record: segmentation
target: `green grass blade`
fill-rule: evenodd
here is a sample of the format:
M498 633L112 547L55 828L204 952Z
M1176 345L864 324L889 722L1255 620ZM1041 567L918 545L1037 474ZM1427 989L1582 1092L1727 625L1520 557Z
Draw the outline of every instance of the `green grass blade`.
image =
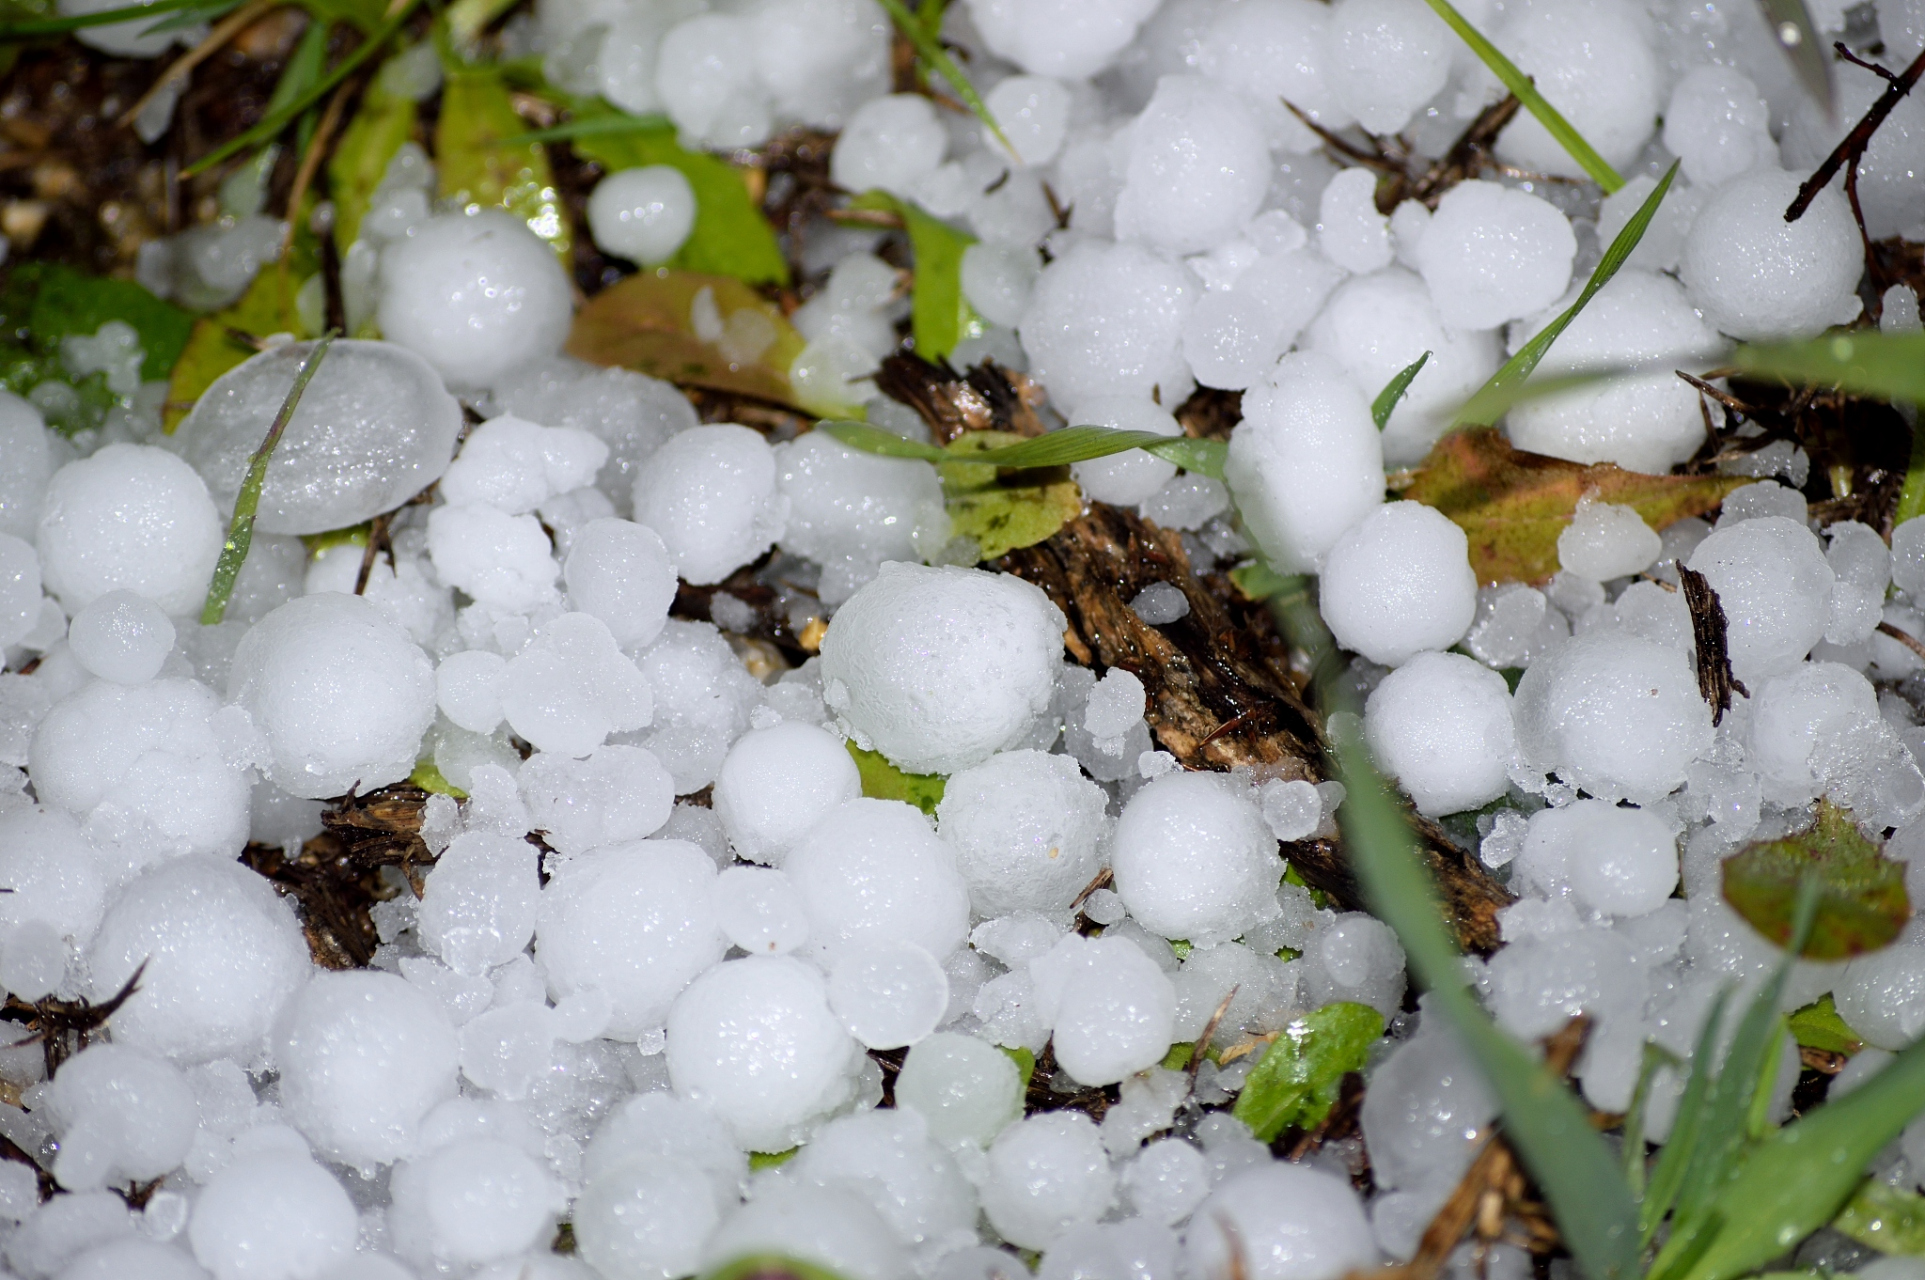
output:
M1721 989L1713 1000L1697 1042L1669 1138L1661 1150L1639 1208L1639 1232L1642 1245L1648 1246L1678 1196L1688 1166L1696 1152L1706 1110L1705 1103L1711 1084L1716 1045L1730 992Z
M962 292L960 276L963 255L976 238L957 230L907 200L881 190L871 190L858 195L849 208L891 211L902 219L914 260L914 279L911 319L916 351L927 360L947 359L963 339L982 332L981 320Z
M1376 426L1380 431L1384 430L1390 417L1408 389L1411 383L1426 364L1433 352L1426 350L1418 359L1392 377L1372 403L1371 410Z
M1727 363L1750 377L1778 379L1794 385L1804 384L1831 385L1856 395L1925 405L1925 332L1893 333L1865 330L1834 333L1803 341L1775 344L1741 344Z
M1676 1057L1651 1040L1644 1044L1640 1073L1623 1129L1623 1168L1627 1184L1636 1198L1642 1200L1647 1190L1646 1121L1651 1094L1659 1069L1666 1067L1675 1069L1681 1065Z
M1912 429L1912 446L1907 472L1893 519L1895 526L1925 514L1925 428L1915 425Z
M220 624L251 544L251 535L269 463L309 382L320 366L336 335L331 330L311 348L297 373L290 390L260 446L252 456L238 494L228 534L216 566L200 618L201 626L212 626Z
M208 8L208 0L154 0L154 3L124 6L93 13L0 24L0 43L63 35L79 29L105 25L183 10Z
M146 28L140 33L144 36L153 36L187 29L201 23L226 14L239 7L245 0L213 0L212 4L206 3L179 11Z
M1532 81L1486 38L1473 27L1447 0L1426 0L1430 6L1472 49L1505 86L1581 167L1608 195L1624 186L1624 180L1538 91Z
M913 441L862 422L823 421L818 426L849 447L885 456L917 458L937 463L961 461L1014 469L1053 467L1109 456L1137 447L1193 472L1220 479L1227 446L1221 442L1094 426L1072 426L1014 445L963 453Z
M887 457L919 459L939 464L953 459L939 447L906 438L889 431L861 422L841 420L824 420L816 427L850 448Z
M1021 158L967 77L943 48L934 31L930 30L898 0L878 0L898 29L913 47L919 59L946 79L962 101L994 135L1012 157Z
M667 117L660 114L636 115L614 113L579 116L550 128L522 133L495 141L489 145L499 147L513 147L567 141L585 137L614 136L655 131L673 126Z
M1513 355L1457 413L1453 426L1492 426L1556 341L1594 297L1624 265L1647 230L1678 171L1679 161L1674 163L1605 252L1573 304Z

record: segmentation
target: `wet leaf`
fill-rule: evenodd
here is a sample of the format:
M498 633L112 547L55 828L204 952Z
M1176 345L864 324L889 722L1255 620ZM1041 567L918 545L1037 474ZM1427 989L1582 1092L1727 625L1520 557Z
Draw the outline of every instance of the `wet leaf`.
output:
M446 73L434 141L440 196L483 207L503 206L555 249L566 264L570 248L570 222L562 207L545 148L539 144L501 145L503 141L526 131L515 110L505 81L498 68L465 66Z
M1372 403L1371 412L1375 424L1380 431L1384 430L1390 418L1412 382L1425 366L1433 353L1427 349L1416 360L1393 376Z
M1828 994L1815 1003L1805 1006L1789 1016L1788 1025L1797 1043L1801 1046L1850 1057L1864 1047L1862 1041L1837 1012L1832 996Z
M1040 543L1082 512L1082 493L1063 466L1014 470L976 462L950 461L940 465L952 537L975 539L982 560L993 560L1010 550ZM950 455L986 452L1022 439L1011 432L970 432L951 443Z
M1246 1124L1259 1141L1270 1143L1288 1126L1309 1128L1322 1120L1338 1097L1343 1076L1364 1066L1369 1049L1383 1035L1384 1019L1374 1008L1338 1001L1289 1022L1251 1071L1231 1113Z
M857 765L864 796L869 798L904 801L913 805L932 817L943 795L946 779L939 775L912 774L899 769L878 752L861 748L851 740L844 743Z
M749 1159L751 1171L778 1167L794 1157L801 1149L797 1146L773 1153L759 1152L751 1152Z
M186 346L193 323L191 315L133 282L93 276L56 263L25 263L13 272L5 305L7 327L28 329L31 347L41 355L57 356L61 338L74 335L92 335L109 320L125 321L137 331L143 348L142 379L165 379Z
M663 379L800 406L787 372L806 343L778 309L736 278L664 269L632 275L594 296L578 311L567 346L568 353L593 363L632 368Z
M1026 1048L1020 1047L996 1046L1016 1063L1019 1071L1019 1096L1026 1094L1035 1069L1035 1054Z
M1464 529L1470 540L1470 560L1481 583L1536 582L1550 578L1559 568L1555 540L1570 521L1581 496L1633 507L1652 528L1660 530L1680 519L1713 511L1728 492L1751 481L1748 477L1720 476L1686 477L1627 472L1609 464L1584 465L1515 450L1496 429L1476 428L1447 435L1438 442L1401 496L1436 508Z
M373 193L402 144L411 138L416 122L416 106L411 100L384 91L383 77L377 74L327 164L329 191L335 207L333 234L338 252L344 255L357 237Z
M1801 883L1812 878L1819 887L1819 903L1813 931L1801 954L1813 960L1840 960L1879 949L1894 941L1911 915L1903 864L1884 857L1878 845L1863 836L1847 811L1821 799L1814 825L1807 831L1780 839L1755 843L1723 861L1723 896L1761 934L1782 946L1791 938L1793 910Z
M418 762L408 780L410 784L430 793L446 795L457 800L468 798L468 793L448 781L431 758L424 758Z
M1831 1224L1832 1228L1852 1239L1887 1254L1925 1255L1925 1195L1891 1186L1882 1179L1874 1177L1866 1181L1852 1196Z
M948 357L962 340L982 334L983 322L963 295L960 279L962 255L975 238L955 229L911 203L879 190L870 190L851 201L850 208L894 212L903 219L914 258L914 284L911 313L912 329L917 353L930 361Z

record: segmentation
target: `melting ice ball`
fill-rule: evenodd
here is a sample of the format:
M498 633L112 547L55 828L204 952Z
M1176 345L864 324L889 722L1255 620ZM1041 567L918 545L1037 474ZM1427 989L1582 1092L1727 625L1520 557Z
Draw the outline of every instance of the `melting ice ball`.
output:
M698 206L690 182L679 170L667 165L652 165L608 174L595 188L589 199L588 216L593 239L604 252L648 266L668 261L678 251L691 233Z

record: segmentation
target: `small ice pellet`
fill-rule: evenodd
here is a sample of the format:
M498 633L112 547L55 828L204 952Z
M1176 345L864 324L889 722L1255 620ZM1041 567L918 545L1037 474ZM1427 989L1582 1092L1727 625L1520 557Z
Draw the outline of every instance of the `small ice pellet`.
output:
M1284 842L1295 842L1312 836L1321 823L1323 812L1322 800L1315 786L1303 780L1272 780L1263 784L1259 791L1259 804L1265 820L1278 840Z
M536 850L524 840L484 831L470 831L457 836L436 862L419 903L416 928L425 949L438 956L459 975L479 976L522 953L533 933L541 885Z
M663 38L655 67L655 88L670 119L693 145L722 149L756 146L766 138L772 121L767 93L756 74L753 22L744 14L696 14L672 25Z
M1067 135L1072 109L1072 93L1062 82L1045 76L1015 75L1001 81L985 95L984 102L1023 163L1030 166L1044 165L1056 157ZM1001 148L1001 142L985 128L983 146Z
M0 532L0 647L11 647L33 633L41 617L44 599L38 554L30 543L10 534Z
M1330 180L1320 198L1318 231L1320 248L1331 261L1354 274L1366 274L1391 265L1392 249L1387 219L1375 206L1376 172L1360 167L1343 170Z
M719 1200L733 1201L740 1194L742 1181L748 1176L748 1161L724 1123L708 1110L665 1089L633 1094L612 1107L612 1113L598 1127L582 1158L583 1177L596 1179L632 1161L662 1162L680 1173L688 1181L708 1184Z
M1156 8L1155 0L967 0L968 14L990 50L1033 74L1080 80L1095 76L1130 43L1137 30Z
M175 454L150 446L114 443L55 472L45 491L36 536L43 585L72 614L108 591L124 588L146 597L172 616L182 615L202 605L226 532L202 478Z
M1132 672L1122 667L1112 667L1099 678L1091 689L1084 715L1084 726L1095 738L1113 738L1126 733L1143 718L1147 704L1147 696L1141 679Z
M1410 794L1419 812L1431 817L1476 809L1506 793L1515 739L1510 692L1502 675L1471 658L1452 653L1423 652L1389 674L1367 698L1364 736L1381 768Z
M1713 63L1690 68L1675 84L1664 112L1663 142L1667 150L1680 157L1683 174L1694 185L1713 188L1757 166L1777 162L1776 145L1769 132L1770 112L1754 81L1738 69Z
M964 296L980 315L992 323L1012 328L1020 322L1040 273L1041 265L1033 248L975 242L964 250L960 271L960 283Z
M1245 390L1265 379L1280 356L1316 317L1329 294L1343 280L1343 270L1299 240L1297 249L1267 251L1203 294L1187 317L1182 330L1182 352L1198 383L1214 388ZM1246 227L1245 238L1220 247L1216 253L1241 258L1243 250L1256 248ZM1291 222L1299 238L1303 229Z
M1829 617L1834 578L1815 537L1803 524L1780 515L1742 521L1715 531L1691 553L1687 566L1703 575L1717 595L1727 623L1727 647L1734 675L1748 685L1796 666L1824 636Z
M601 1276L640 1280L691 1274L700 1268L703 1246L720 1224L724 1203L705 1179L687 1177L685 1171L664 1159L640 1157L586 1179L574 1204L571 1218L580 1256Z
M817 1185L849 1187L861 1193L906 1243L919 1247L966 1233L973 1238L978 1212L976 1193L954 1157L935 1140L922 1116L911 1108L864 1110L830 1121L810 1139L791 1170L794 1177Z
M694 192L683 172L669 165L650 165L608 174L596 185L589 199L587 214L594 243L604 252L649 267L669 261L688 239L699 210Z
M1649 527L1634 508L1581 498L1569 526L1557 536L1558 559L1562 568L1594 581L1603 582L1640 573L1651 566L1663 551L1660 535Z
M1891 580L1892 556L1883 539L1870 527L1855 521L1837 521L1828 527L1826 559L1836 579L1825 639L1836 644L1857 644L1867 640L1882 618L1882 610Z
M913 199L920 183L941 165L948 138L928 97L899 93L873 98L854 111L837 138L830 158L830 180L847 191L858 192L879 189Z
M1257 212L1269 185L1273 166L1258 118L1237 95L1203 77L1171 75L1159 79L1153 96L1129 131L1122 189L1116 199L1115 222L1118 240L1139 242L1174 257L1209 250L1232 238Z
M785 874L775 868L732 866L722 871L715 884L715 908L719 926L730 942L750 955L785 954L801 946L808 938L809 924L804 904Z
M984 1210L990 1223L1006 1240L1023 1248L1041 1249L1072 1225L1097 1221L1112 1205L1115 1197L1115 1176L1095 1124L1081 1111L1057 1111L1035 1114L1005 1129L989 1147L987 1177L981 1188Z
M529 612L556 599L555 583L558 573L551 541L534 514L511 515L485 505L436 506L429 515L428 548L436 574L444 584L459 589L477 602L506 612Z
M1187 1275L1223 1275L1240 1248L1250 1280L1336 1280L1349 1272L1374 1268L1379 1262L1378 1249L1355 1191L1343 1179L1305 1165L1266 1161L1226 1177L1192 1215L1195 1223L1233 1223L1232 1230L1190 1230L1184 1248Z
M1733 179L1712 194L1686 238L1679 273L1693 304L1722 332L1742 340L1767 341L1808 337L1857 317L1862 306L1855 290L1864 266L1859 234L1846 197L1833 186L1821 190L1798 221L1786 223L1783 212L1799 194L1800 175L1765 166Z
M948 1145L964 1140L985 1149L1004 1127L1022 1116L1021 1079L1014 1060L998 1048L975 1036L939 1031L918 1043L908 1054L896 1082L897 1105L920 1112L936 1141Z
M472 1265L522 1253L554 1230L554 1219L567 1203L563 1188L541 1163L538 1143L532 1152L508 1140L483 1133L458 1139L397 1165L390 1180L392 1234L398 1252L424 1265Z
M502 721L502 680L508 661L494 651L477 649L459 652L445 657L435 669L436 702L441 713L458 726L472 733L491 734Z
M1059 1065L1081 1084L1096 1086L1113 1084L1160 1062L1173 1038L1178 996L1170 978L1130 939L1121 937L1089 939L1071 933L1031 964L1032 979L1046 1019L1052 1023L1052 1045Z
M1150 584L1130 600L1130 607L1145 624L1160 626L1178 621L1190 612L1189 602L1181 589L1169 583L1158 582Z
M1137 791L1118 820L1112 842L1113 883L1133 918L1155 935L1205 945L1239 936L1246 928L1276 913L1275 891L1282 872L1275 838L1258 807L1212 773L1170 772Z
M1083 777L1072 757L1032 750L1003 752L949 778L936 814L941 837L952 846L975 912L991 918L1022 910L1049 912L1065 909L1101 870L1106 800L1100 787ZM1140 708L1130 723L1141 720Z
M1465 532L1438 511L1414 502L1400 501L1380 508L1339 539L1326 560L1320 582L1320 612L1339 643L1383 665L1399 666L1421 651L1446 649L1464 636L1475 616L1477 581L1468 559L1468 539Z
M792 1257L850 1280L886 1280L914 1273L904 1242L863 1192L838 1181L828 1185L789 1180L771 1183L731 1216L710 1240L705 1252L703 1273L722 1269L721 1264L747 1257L778 1255Z
M68 641L76 660L93 676L122 684L139 684L158 675L175 642L175 627L160 607L147 598L125 589L116 589L96 598L75 615L69 624Z
M676 570L660 537L652 528L625 520L610 518L591 521L577 530L562 566L571 606L603 621L619 645L644 645L659 635L676 591Z
M89 1248L59 1273L61 1280L206 1280L207 1273L184 1248L142 1237L132 1237Z
M915 1044L933 1031L950 1003L949 981L942 967L928 951L911 943L859 945L844 951L829 973L828 996L830 1006L849 1033L869 1049L892 1049Z
M635 521L653 529L660 537L682 579L697 584L714 584L764 553L785 531L788 502L778 491L775 456L761 434L736 424L699 426L679 433L657 450L634 484Z
M49 447L45 420L38 408L12 391L0 392L0 534L30 541L34 535L45 489L54 469L54 461Z
M1474 180L1460 183L1443 196L1419 246L1420 271L1443 323L1461 329L1487 329L1545 308L1563 294L1569 282L1577 245L1568 220L1556 207L1538 197L1488 181Z
M857 798L838 806L817 823L784 860L783 869L805 906L810 922L810 950L832 967L837 957L850 948L896 941L921 946L940 960L965 942L969 909L968 893L951 846L936 836L918 809L901 801Z
M830 811L862 794L860 773L843 742L821 728L798 721L785 721L763 729L752 729L735 742L715 779L712 804L737 854L745 859L779 866L791 847Z
M236 1159L210 1178L196 1199L187 1234L197 1259L217 1280L312 1280L353 1254L358 1235L357 1213L346 1192L328 1171L303 1154L276 1149Z
M570 856L607 845L641 839L654 834L669 820L674 804L673 779L657 757L645 748L607 743L579 760L557 753L539 752L524 763L517 778L535 830L544 832L549 845Z
M124 1180L144 1182L172 1172L186 1156L193 1142L199 1113L194 1095L182 1073L163 1058L130 1046L97 1042L63 1064L49 1091L48 1102L61 1122L59 1151L52 1171L62 1187L72 1191L92 1190Z
M1140 449L1130 449L1117 454L1072 464L1072 474L1087 498L1122 506L1133 506L1149 499L1176 474L1177 465ZM1160 435L1175 437L1183 434L1182 428L1167 410L1149 401L1119 396L1099 396L1076 405L1075 423L1124 430L1148 431Z
M1052 398L1073 406L1104 395L1129 395L1174 406L1187 391L1191 378L1180 348L1184 322L1200 291L1193 274L1139 245L1082 240L1043 269L1017 330L1030 361L1030 376L1050 387Z
M649 725L653 712L653 689L634 661L621 651L606 625L587 613L566 613L545 624L503 670L501 686L502 710L509 726L538 749L576 757L588 756L612 733L634 730Z
M790 506L781 548L823 566L818 594L825 604L839 604L871 578L884 560L919 560L918 547L941 544L948 527L937 469L922 460L886 458L852 449L819 430L777 447L778 488Z
M1397 134L1444 86L1451 68L1452 38L1448 29L1420 0L1348 0L1332 8L1327 30L1325 71L1332 92L1364 129L1375 135Z
M1901 942L1852 960L1835 990L1837 1009L1854 1031L1874 1047L1895 1051L1908 1047L1925 1031L1925 946Z
M1189 1214L1210 1190L1210 1171L1203 1152L1189 1142L1176 1138L1167 1138L1151 1142L1123 1167L1120 1179L1123 1196L1142 1218L1175 1226Z
M609 456L609 447L593 434L575 427L547 427L506 412L473 429L441 479L438 493L450 505L483 504L511 514L522 514L541 506L552 498L591 483Z
M1663 73L1651 47L1644 11L1622 0L1535 0L1508 11L1491 38L1526 75L1533 76L1545 98L1611 165L1629 168L1654 131L1663 100ZM1497 153L1502 159L1539 173L1583 178L1584 170L1561 143L1534 117L1522 112L1499 136Z
M1293 153L1312 152L1320 145L1316 135L1282 105L1288 101L1326 129L1341 129L1355 122L1331 86L1326 45L1330 8L1311 0L1271 0L1263 5L1231 5L1215 14L1197 38L1199 70L1239 90L1253 102L1265 122L1271 146Z
M1533 815L1512 874L1519 885L1555 896L1568 891L1575 905L1584 911L1619 917L1642 916L1663 906L1677 887L1679 875L1677 838L1661 817L1647 810L1618 807L1604 800L1584 799L1560 809L1543 810Z

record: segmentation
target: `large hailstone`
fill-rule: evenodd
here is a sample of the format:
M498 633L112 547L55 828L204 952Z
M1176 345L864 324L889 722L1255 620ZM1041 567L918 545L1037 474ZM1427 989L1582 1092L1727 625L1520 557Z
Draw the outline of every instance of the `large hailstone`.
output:
M990 50L1033 74L1083 79L1102 71L1129 44L1140 26L1156 8L1156 0L967 0L968 13Z
M761 434L736 424L712 424L684 430L659 448L640 470L633 491L634 519L657 532L682 578L694 584L714 584L760 556L785 532L789 500L779 491L776 458Z
M896 562L883 566L877 578L856 592L835 616L822 643L821 664L825 701L855 735L910 772L949 774L983 761L994 753L1026 744L1047 715L1061 669L1065 617L1040 589L1016 577L951 566L931 567Z
M269 463L256 522L256 531L305 536L355 525L397 507L441 477L448 467L463 420L459 402L444 389L440 376L419 354L390 342L343 340L334 343L314 374ZM260 353L222 376L202 395L175 433L182 455L202 475L220 511L231 511L248 466L315 344L292 343Z
M46 489L39 516L37 543L43 585L72 614L109 591L125 588L152 600L172 616L186 613L202 604L224 540L224 526L200 476L176 455L155 447L116 443L58 469Z
M1803 523L1782 515L1741 520L1712 532L1691 554L1687 565L1703 575L1718 597L1727 625L1727 648L1734 676L1751 687L1766 677L1793 670L1824 636L1836 580L1815 537Z
M1159 81L1153 98L1129 130L1123 187L1117 198L1115 221L1118 238L1141 242L1173 256L1209 250L1233 238L1256 213L1268 189L1273 169L1262 129L1256 117L1239 96L1199 76L1167 76Z
M1501 674L1462 654L1429 652L1420 654L1385 677L1367 700L1364 727L1367 741L1381 768L1401 784L1421 812L1429 817L1475 809L1505 794L1515 741L1510 692Z
M1786 223L1783 212L1798 195L1801 176L1774 168L1761 168L1729 181L1711 195L1684 242L1679 273L1693 305L1720 331L1741 340L1768 341L1809 337L1856 318L1862 305L1855 289L1864 268L1861 240L1846 197L1834 186L1821 190L1797 222Z
M1184 324L1201 291L1193 274L1139 245L1082 240L1043 270L1017 328L1036 380L1048 386L1058 403L1077 406L1097 396L1125 394L1174 406L1188 393L1192 379L1180 348Z
M1282 871L1276 840L1257 805L1216 773L1173 772L1153 780L1130 800L1117 822L1113 839L1112 863L1116 890L1133 918L1155 935L1205 945L1228 940L1278 913L1276 892Z
M859 798L844 803L820 820L788 854L782 866L809 916L810 948L828 964L862 947L892 944L916 945L940 960L963 944L968 924L968 891L956 866L955 854L914 807L899 801Z
M1031 750L1005 752L949 778L937 814L941 834L953 847L975 911L986 919L1024 910L1047 912L1065 910L1102 867L1101 841L1107 830L1104 791L1084 776L1072 757Z
M1654 130L1662 101L1663 77L1650 43L1648 21L1641 7L1619 0L1531 0L1506 11L1504 22L1493 32L1493 40L1536 84L1545 98L1594 146L1607 163L1622 168L1631 165ZM1534 116L1521 112L1499 137L1498 157L1534 171L1571 177L1585 177L1582 167Z

